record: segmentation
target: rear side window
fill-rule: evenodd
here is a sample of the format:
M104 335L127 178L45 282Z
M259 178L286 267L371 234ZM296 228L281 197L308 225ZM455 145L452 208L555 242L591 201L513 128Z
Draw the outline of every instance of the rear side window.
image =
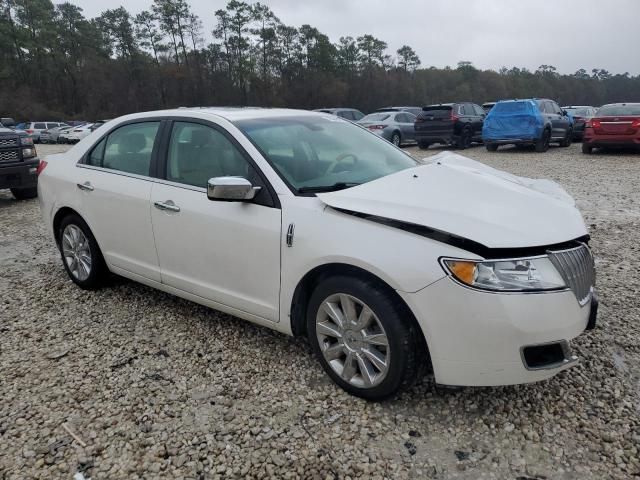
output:
M117 129L99 143L91 152L87 160L87 164L127 173L148 176L150 168L152 153L160 122L144 122L124 126Z
M352 120L354 119L351 111L339 111L338 114L338 116L345 119Z
M35 123L33 128L38 130L42 130L46 129L46 124L44 123Z
M357 121L363 118L364 116L364 114L358 111L352 111L352 114L355 121Z
M451 109L450 105L445 107L426 107L423 109L422 116L425 117L433 117L437 119L442 119L451 117Z
M384 121L388 119L390 115L391 114L385 113L374 113L364 117L362 120L367 121Z

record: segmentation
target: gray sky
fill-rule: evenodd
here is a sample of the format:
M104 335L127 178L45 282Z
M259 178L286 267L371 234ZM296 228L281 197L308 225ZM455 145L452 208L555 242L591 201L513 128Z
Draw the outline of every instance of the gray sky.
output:
M298 27L306 23L317 28L335 42L342 36L350 35L354 37L368 33L387 42L392 55L403 43L412 46L420 56L423 66L455 66L459 60L470 60L479 68L526 67L534 71L541 64L552 64L562 73L572 73L578 69L604 68L614 73L640 74L640 29L637 22L640 17L640 0L314 0L263 0L285 24ZM152 0L68 0L83 8L86 16L95 16L105 9L123 6L133 13L149 8ZM209 41L215 22L214 11L225 6L227 0L188 0L194 12L203 20Z

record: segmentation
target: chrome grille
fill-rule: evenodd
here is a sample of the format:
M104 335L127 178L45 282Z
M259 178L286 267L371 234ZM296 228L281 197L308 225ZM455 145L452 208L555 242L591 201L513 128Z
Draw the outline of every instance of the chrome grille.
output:
M568 286L573 292L581 305L585 304L590 300L592 289L595 283L595 274L594 261L591 252L587 246L583 244L578 247L570 249L558 251L550 251L548 256L561 275Z
M18 150L11 150L1 151L0 149L0 162L16 161L20 159L19 158Z
M17 138L0 138L0 147L14 146L18 146L18 142Z

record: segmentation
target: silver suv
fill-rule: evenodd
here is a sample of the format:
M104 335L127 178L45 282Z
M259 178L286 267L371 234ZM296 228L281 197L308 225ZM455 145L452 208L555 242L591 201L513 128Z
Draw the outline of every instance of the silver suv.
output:
M29 122L25 123L23 128L29 135L33 139L34 143L40 143L40 136L43 131L63 126L69 126L63 122L48 122Z

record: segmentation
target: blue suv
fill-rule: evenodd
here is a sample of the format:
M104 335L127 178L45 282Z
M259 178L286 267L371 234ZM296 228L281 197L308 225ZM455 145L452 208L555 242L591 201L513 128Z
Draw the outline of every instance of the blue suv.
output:
M566 111L563 111L555 101L547 99L517 99L497 102L484 120L482 132L482 138L488 151L496 151L500 145L512 144L518 147L534 146L536 152L544 152L548 150L550 143L556 142L562 147L567 147L571 145L573 130L573 121Z

